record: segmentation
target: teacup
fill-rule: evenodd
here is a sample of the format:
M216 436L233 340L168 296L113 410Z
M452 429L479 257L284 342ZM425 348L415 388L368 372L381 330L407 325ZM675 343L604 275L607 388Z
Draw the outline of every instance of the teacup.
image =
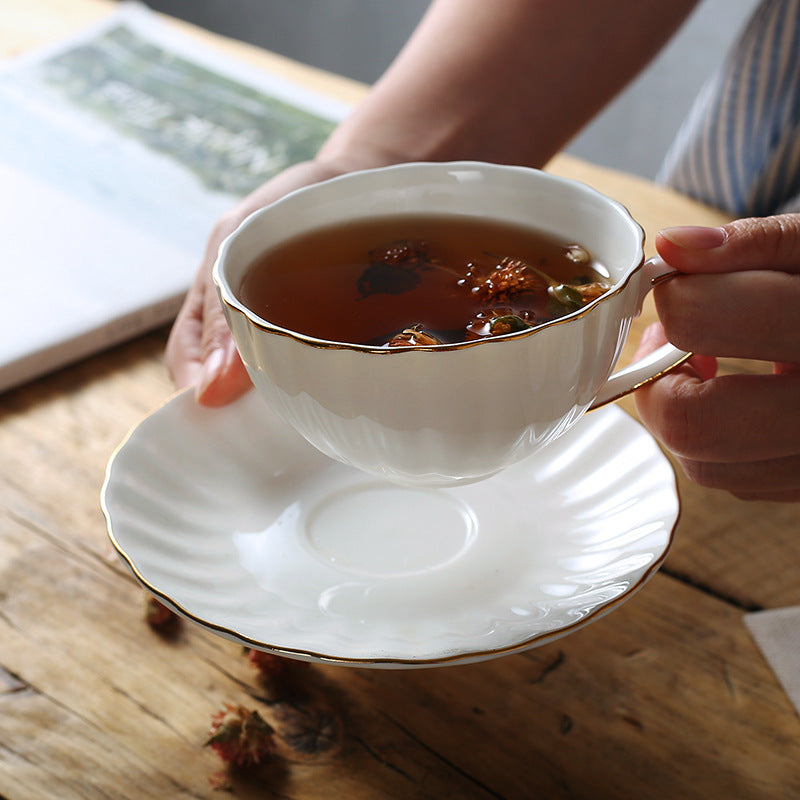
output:
M631 324L653 284L671 271L657 258L644 261L642 229L623 206L586 185L534 169L471 162L413 163L353 173L303 188L252 214L222 243L213 273L231 332L254 385L266 402L316 448L333 458L390 481L408 485L435 487L479 481L538 451L574 425L587 410L619 398L684 360L688 355L668 344L649 357L612 375ZM250 265L267 249L316 228L377 217L427 213L468 215L523 225L580 243L610 272L611 289L582 309L538 327L477 341L410 348L389 348L323 340L281 328L258 316L240 300L240 285Z

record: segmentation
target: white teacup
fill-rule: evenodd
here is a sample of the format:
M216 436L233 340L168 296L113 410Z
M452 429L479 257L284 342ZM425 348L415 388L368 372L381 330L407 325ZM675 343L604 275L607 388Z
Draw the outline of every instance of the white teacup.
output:
M324 454L386 479L407 485L442 486L478 481L537 451L570 428L589 409L622 396L681 362L687 355L671 345L612 375L630 326L655 280L670 271L658 258L644 262L642 229L619 203L578 182L528 168L467 162L406 164L354 173L301 189L252 214L221 246L213 274L233 337L256 388L272 408ZM239 300L239 287L248 268L268 248L312 229L369 218L424 213L469 215L524 225L580 243L609 270L612 286L605 294L577 312L532 329L477 341L412 348L382 348L317 339L281 328L257 316Z

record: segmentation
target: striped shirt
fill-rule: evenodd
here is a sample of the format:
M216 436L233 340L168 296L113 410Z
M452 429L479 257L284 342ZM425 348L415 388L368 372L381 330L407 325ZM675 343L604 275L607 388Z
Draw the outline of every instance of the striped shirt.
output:
M658 176L659 181L687 195L740 216L760 216L790 211L800 211L800 0L762 0L719 69L699 95L668 153Z

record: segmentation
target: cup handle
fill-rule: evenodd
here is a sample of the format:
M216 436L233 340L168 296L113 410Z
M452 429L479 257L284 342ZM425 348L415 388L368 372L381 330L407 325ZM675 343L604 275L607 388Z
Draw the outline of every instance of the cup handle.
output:
M590 410L615 401L667 373L686 361L692 355L668 343L641 359L614 373L601 388ZM654 256L643 264L642 290L639 300L639 311L646 295L655 286L675 276L677 272L670 267L658 256Z

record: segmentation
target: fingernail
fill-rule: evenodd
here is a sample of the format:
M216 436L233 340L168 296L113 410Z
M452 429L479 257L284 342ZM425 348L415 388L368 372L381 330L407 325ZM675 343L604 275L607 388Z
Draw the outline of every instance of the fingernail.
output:
M204 394L207 389L219 376L223 370L226 358L226 351L224 347L216 347L209 352L203 363L199 379L196 386L195 395L198 399Z
M724 244L727 238L727 232L723 227L677 226L660 231L661 235L679 247L692 250L709 250L717 248Z

